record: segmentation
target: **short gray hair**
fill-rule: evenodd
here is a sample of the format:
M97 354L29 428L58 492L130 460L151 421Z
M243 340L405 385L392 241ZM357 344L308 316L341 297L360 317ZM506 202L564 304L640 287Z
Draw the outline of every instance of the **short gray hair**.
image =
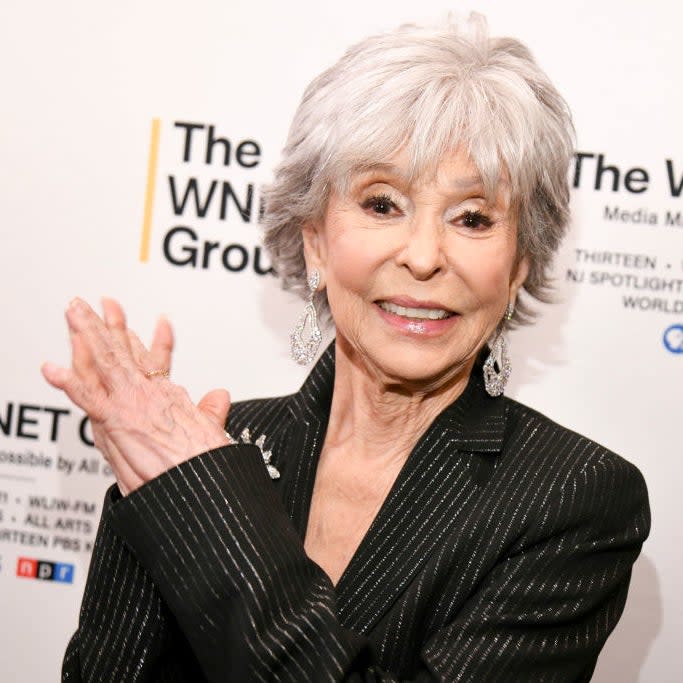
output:
M530 267L523 289L536 300L550 301L549 270L569 221L568 167L573 153L574 131L568 107L523 43L511 38L489 38L484 18L473 14L465 24L449 23L436 27L405 25L391 32L370 37L351 47L342 58L310 83L294 117L280 164L276 169L273 183L265 190L264 241L283 286L305 295L307 290L301 226L324 215L331 187L344 192L351 173L388 159L403 147L409 152L411 177L434 170L445 154L464 144L480 173L488 195L495 196L501 174L506 170L510 178L511 204L518 218L518 257L527 256ZM524 300L519 301L511 324L529 322L534 313ZM320 292L316 302L323 316L329 313L326 295Z

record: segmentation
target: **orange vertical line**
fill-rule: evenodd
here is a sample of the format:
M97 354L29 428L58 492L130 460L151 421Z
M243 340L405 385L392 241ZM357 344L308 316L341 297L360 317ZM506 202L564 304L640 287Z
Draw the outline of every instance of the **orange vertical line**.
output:
M159 143L160 135L160 119L156 118L152 120L148 165L144 212L139 256L140 262L147 262L149 258L149 250L151 233L155 187L156 182Z

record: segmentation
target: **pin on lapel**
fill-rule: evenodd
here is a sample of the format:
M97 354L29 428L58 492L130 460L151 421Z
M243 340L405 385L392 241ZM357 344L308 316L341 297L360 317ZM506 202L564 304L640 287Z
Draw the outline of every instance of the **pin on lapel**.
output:
M280 473L271 463L272 451L268 450L264 450L265 441L267 437L263 433L253 442L260 450L269 475L271 479L276 479L280 478ZM240 435L241 442L245 444L252 444L250 429L244 428ZM234 445L239 443L239 441L233 437L226 431L225 434L228 439L230 445Z

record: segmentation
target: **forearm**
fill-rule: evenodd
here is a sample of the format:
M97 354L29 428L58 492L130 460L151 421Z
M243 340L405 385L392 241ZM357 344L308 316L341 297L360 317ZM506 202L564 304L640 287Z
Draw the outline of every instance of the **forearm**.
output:
M152 575L165 600L186 635L209 680L223 680L237 666L246 666L255 679L279 669L283 679L316 680L323 672L330 680L341 680L348 668L362 652L365 644L358 636L342 629L337 620L332 584L321 569L308 559L265 470L258 448L238 446L212 451L175 468L118 503L109 515L113 526Z

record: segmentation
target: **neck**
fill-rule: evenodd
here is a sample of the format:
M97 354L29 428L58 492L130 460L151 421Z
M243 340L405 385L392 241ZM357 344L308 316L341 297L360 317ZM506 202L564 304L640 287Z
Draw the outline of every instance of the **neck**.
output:
M377 369L373 368L342 339L336 341L335 380L329 421L325 441L325 450L341 450L363 460L405 460L419 439L436 417L465 390L474 361L449 378L422 384L408 384L382 375Z

